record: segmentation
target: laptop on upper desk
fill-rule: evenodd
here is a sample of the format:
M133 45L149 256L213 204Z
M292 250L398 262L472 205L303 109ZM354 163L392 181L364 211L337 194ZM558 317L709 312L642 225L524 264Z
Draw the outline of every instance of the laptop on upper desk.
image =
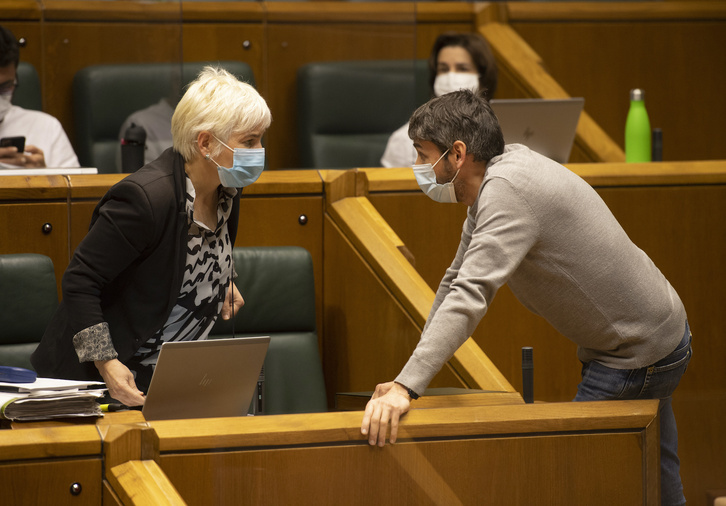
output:
M574 140L577 126L581 112L584 106L584 98L575 97L564 99L492 99L490 103L493 110L498 119L504 136L505 144L522 144L539 153L560 163L564 163L568 161Z
M142 411L146 421L158 420L240 416L247 415L251 402L257 391L258 383L270 340L269 336L168 342L162 345Z

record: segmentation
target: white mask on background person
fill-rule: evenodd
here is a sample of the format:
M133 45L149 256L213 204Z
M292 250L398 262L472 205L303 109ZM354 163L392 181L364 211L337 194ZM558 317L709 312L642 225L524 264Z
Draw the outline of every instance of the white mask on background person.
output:
M479 75L474 73L454 72L447 72L449 73L440 74L435 77L434 86L434 92L437 97L456 91L463 89L467 89L475 93L479 90Z
M12 106L11 100L12 98L12 93L4 93L0 95L0 122L2 122Z
M425 164L414 164L413 167L414 174L419 185L423 192L433 200L442 203L457 203L454 187L454 181L458 175L458 170L450 182L441 184L436 181L436 176L434 168L444 157L449 152L448 148L433 165L429 163Z

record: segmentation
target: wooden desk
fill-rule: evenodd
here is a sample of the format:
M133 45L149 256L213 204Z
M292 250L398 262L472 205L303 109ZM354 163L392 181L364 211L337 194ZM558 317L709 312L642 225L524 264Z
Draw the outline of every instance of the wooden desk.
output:
M361 412L329 413L231 419L213 419L149 422L158 436L160 468L188 504L226 504L242 501L265 505L373 504L386 505L415 504L551 504L566 505L659 504L657 401L629 401L621 402L542 404L424 409L414 409L402 419L398 444L371 448L360 433Z

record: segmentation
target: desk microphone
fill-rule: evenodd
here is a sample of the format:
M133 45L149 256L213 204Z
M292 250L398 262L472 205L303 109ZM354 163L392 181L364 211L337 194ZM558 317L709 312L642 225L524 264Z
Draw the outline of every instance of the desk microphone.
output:
M522 369L523 391L523 396L525 403L533 403L533 347L522 347Z

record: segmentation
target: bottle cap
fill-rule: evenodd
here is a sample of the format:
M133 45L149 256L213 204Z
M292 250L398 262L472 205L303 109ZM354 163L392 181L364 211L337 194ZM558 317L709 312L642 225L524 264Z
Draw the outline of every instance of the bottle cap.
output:
M630 92L630 100L640 101L644 100L644 90L637 88L636 89L632 89Z

